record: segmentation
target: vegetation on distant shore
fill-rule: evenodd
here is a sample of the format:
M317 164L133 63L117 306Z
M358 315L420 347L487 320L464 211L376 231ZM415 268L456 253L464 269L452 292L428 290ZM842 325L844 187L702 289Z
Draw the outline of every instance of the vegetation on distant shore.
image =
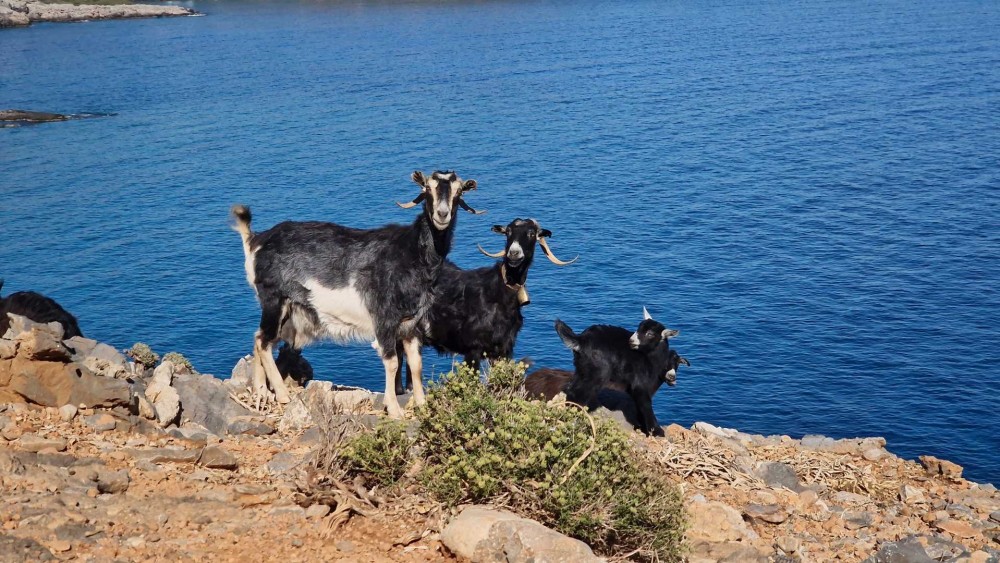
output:
M36 0L42 3L49 4L71 4L75 6L88 5L127 5L135 3L131 0L88 0L80 2L81 1L63 0Z
M610 420L594 419L576 405L551 405L525 399L521 387L525 365L508 361L494 363L487 385L480 381L478 372L462 364L430 389L427 404L416 411L417 429L408 434L404 423L384 421L374 431L362 433L345 441L336 454L347 474L364 475L369 483L392 489L405 474L415 475L425 492L449 506L469 502L498 504L586 542L599 553L615 556L631 555L645 560L680 561L683 555L684 517L681 494L644 455L633 447L628 436Z

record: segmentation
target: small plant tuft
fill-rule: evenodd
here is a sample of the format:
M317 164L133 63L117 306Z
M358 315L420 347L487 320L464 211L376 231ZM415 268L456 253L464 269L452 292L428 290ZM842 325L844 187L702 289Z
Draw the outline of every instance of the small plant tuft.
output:
M160 358L160 356L154 352L148 344L140 342L137 342L125 353L136 362L148 368L156 365Z
M394 485L405 473L410 463L410 449L414 441L408 437L404 422L385 419L379 422L374 430L357 435L342 448L339 455L345 469L351 472L362 473L369 477L372 484L387 487Z
M194 373L195 371L190 361L183 355L177 352L167 352L162 358L162 362L166 362L168 361L172 363L176 366L186 368L189 372Z

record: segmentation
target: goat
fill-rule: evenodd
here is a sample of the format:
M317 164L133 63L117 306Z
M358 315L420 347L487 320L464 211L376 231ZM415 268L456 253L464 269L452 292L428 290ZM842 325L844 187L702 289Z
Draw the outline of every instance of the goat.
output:
M652 409L652 397L663 381L663 373L669 370L671 356L668 340L678 335L680 331L669 329L653 319L644 307L644 319L634 333L620 327L605 325L593 325L577 336L568 325L557 319L555 323L556 330L565 345L573 351L576 376L571 379L565 389L568 400L589 408L600 390L612 386L618 387L630 396L637 409L639 427L644 433L659 436L663 435Z
M20 315L38 323L58 322L63 328L63 339L67 339L77 336L83 336L76 318L52 299L38 293L30 291L14 292L5 298L0 297L0 338L6 333L10 325L8 314ZM5 282L0 278L0 290Z
M572 371L550 368L540 368L525 376L524 386L527 397L549 401L565 390L574 375ZM641 429L641 424L638 414L639 410L636 404L619 383L609 382L608 386L599 390L594 400L587 408L604 407L613 411L621 411L627 421L635 427ZM690 362L671 348L667 368L652 394L655 395L662 383L672 386L676 385L676 373L680 365L691 366Z
M447 261L433 289L433 300L423 328L425 343L441 353L462 354L466 362L477 368L484 357L489 359L508 358L512 356L516 338L523 324L522 307L530 302L525 284L532 263L537 242L549 260L558 265L568 265L578 260L560 261L551 251L545 239L552 236L551 230L542 228L537 220L517 218L506 225L494 225L491 230L506 237L504 251L490 253L479 247L480 252L492 258L502 258L492 266L469 270L463 270ZM396 393L404 393L401 374L396 378ZM412 376L407 368L408 381L405 389L412 389Z
M419 405L425 402L421 378L420 327L430 305L430 291L451 246L456 221L456 205L477 214L461 197L477 187L475 180L462 181L453 171L435 171L428 179L418 170L410 177L422 190L410 203L396 205L409 210L423 201L423 211L411 225L390 225L366 231L323 222L283 222L260 234L250 231L251 213L246 206L234 205L235 228L242 237L248 283L254 288L263 313L255 338L253 390L258 403L272 399L266 388L269 382L279 403L287 403L290 399L272 354L272 345L281 339L297 352L314 340L324 338L339 342L370 340L383 361L386 378L385 406L391 418L401 418L403 413L397 402L394 382L399 361L396 342L401 342L414 376L414 401Z

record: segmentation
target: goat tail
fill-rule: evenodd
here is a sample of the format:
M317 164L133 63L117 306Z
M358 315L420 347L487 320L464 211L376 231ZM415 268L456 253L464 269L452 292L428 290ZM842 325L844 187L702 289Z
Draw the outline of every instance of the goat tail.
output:
M579 351L580 347L579 340L577 336L567 324L556 318L555 325L555 330L563 342L566 347L574 351Z
M243 241L245 253L249 255L249 241L253 234L250 227L252 218L250 207L240 204L231 207L231 213L235 221L234 228L240 235Z

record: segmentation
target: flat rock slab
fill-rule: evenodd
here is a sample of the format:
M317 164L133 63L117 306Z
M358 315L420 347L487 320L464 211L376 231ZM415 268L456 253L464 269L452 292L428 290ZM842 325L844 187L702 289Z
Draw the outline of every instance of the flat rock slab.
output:
M165 448L157 448L142 450L129 448L124 450L126 454L130 455L137 460L147 461L153 463L197 463L202 453L200 450L177 449Z
M29 452L39 452L46 450L64 451L67 446L66 440L59 438L45 438L32 434L26 434L17 439L16 443L22 449Z
M537 522L522 518L512 513L481 506L472 506L467 508L447 525L441 535L441 541L455 554L477 563L482 562L505 561L509 563L585 563L601 561L585 543L549 529Z
M233 454L221 447L217 446L209 446L203 450L198 462L201 466L212 469L217 469L234 470L238 469L238 461Z

